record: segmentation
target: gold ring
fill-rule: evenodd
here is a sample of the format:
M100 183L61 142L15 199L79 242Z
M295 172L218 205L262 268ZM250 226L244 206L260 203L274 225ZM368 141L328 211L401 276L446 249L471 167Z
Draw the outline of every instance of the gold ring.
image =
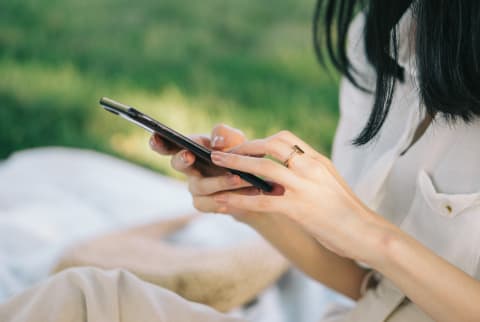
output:
M305 153L298 145L293 145L292 148L292 152L291 152L283 163L284 166L288 168L289 167L289 163L292 158L296 155L301 155Z

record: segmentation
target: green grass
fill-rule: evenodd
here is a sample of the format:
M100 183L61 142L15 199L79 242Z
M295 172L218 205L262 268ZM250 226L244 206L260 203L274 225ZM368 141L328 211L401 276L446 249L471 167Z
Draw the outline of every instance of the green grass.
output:
M60 145L95 149L137 162L165 173L172 174L167 159L159 157L149 151L146 133L103 111L97 105L99 96L108 96L138 107L175 128L188 133L208 133L215 123L223 122L242 129L250 137L262 137L283 129L289 129L323 152L328 153L338 117L337 106L337 77L327 75L316 63L311 46L310 22L314 1L301 0L263 1L205 0L199 1L173 0L147 1L81 0L45 1L29 0L2 0L0 6L0 158L5 158L14 151L37 146Z

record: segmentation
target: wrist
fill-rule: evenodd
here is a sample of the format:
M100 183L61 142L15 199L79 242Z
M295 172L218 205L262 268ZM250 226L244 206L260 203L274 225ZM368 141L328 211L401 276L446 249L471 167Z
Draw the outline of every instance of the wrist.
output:
M403 232L398 227L388 222L377 224L373 229L372 237L370 241L371 245L370 250L365 262L371 267L381 272L385 272L395 261L395 257L404 241Z
M398 243L399 236L398 232L399 228L388 221L383 217L370 209L365 208L360 211L361 215L356 217L355 219L356 224L351 226L355 229L351 233L358 237L351 241L357 246L352 246L356 251L353 258L377 270L384 265L389 260L392 249L396 243Z

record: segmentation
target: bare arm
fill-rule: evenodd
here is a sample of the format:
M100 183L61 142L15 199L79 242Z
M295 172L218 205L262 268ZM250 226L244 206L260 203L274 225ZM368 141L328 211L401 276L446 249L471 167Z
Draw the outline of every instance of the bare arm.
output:
M360 297L360 286L363 278L368 271L359 266L351 259L345 257L341 257L325 248L299 225L283 216L266 215L267 218L254 220L247 223L257 231L275 247L298 268L312 278L332 289L355 300Z
M378 228L377 233L376 255L368 260L372 266L389 278L415 303L437 321L466 321L480 321L480 282L446 261L397 228L389 225L388 229Z

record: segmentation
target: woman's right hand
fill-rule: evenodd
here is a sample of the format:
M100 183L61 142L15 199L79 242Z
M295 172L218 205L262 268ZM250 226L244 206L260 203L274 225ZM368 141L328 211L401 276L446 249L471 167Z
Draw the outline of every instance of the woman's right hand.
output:
M150 145L153 150L162 155L172 155L171 160L172 167L178 171L184 173L187 177L189 190L192 195L194 207L201 212L219 212L221 206L210 197L221 191L233 190L242 191L242 193L248 193L251 184L247 183L238 176L225 171L213 171L205 167L202 167L202 163L197 161L194 154L189 151L179 148L162 139L159 135L154 134L150 139ZM239 130L220 123L212 129L211 137L204 135L196 135L189 137L198 143L203 145L210 149L223 151L228 150L245 142L246 140L245 135Z

